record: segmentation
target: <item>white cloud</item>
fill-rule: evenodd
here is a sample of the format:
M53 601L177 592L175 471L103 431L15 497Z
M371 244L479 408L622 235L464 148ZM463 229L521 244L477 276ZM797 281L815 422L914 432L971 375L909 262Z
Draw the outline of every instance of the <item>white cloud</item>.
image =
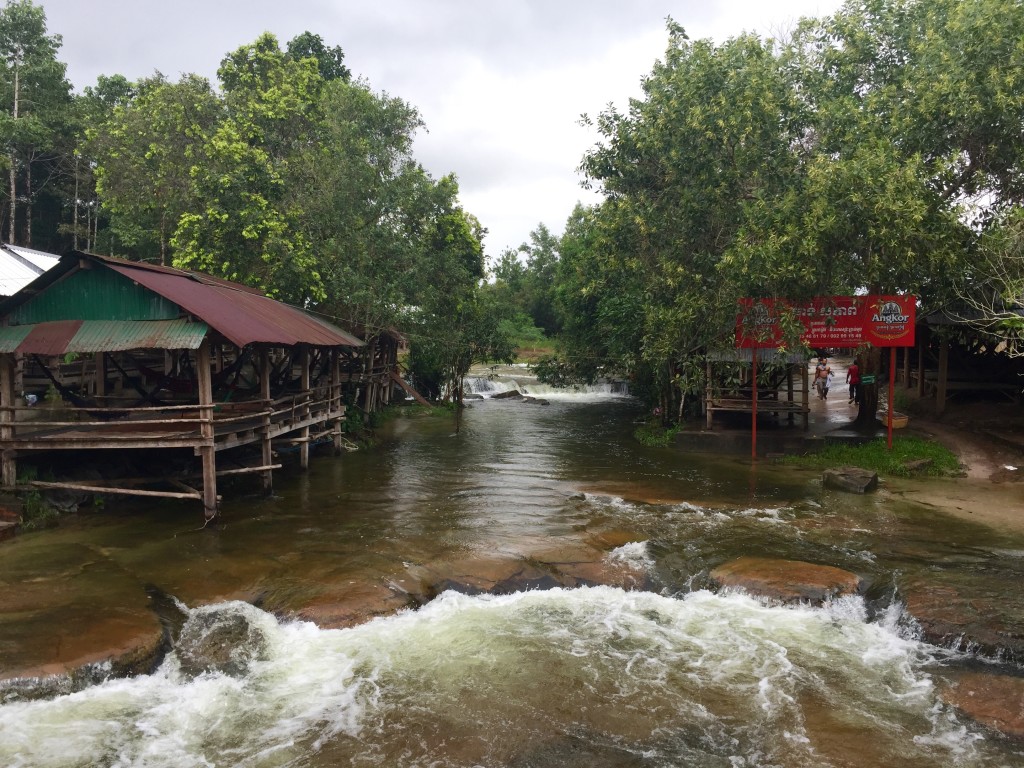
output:
M269 30L283 43L306 29L320 35L330 45L341 45L353 74L366 79L374 89L402 98L419 109L430 131L417 137L416 156L436 177L453 171L459 177L463 203L491 231L484 246L491 257L528 239L529 232L542 222L557 234L577 201L594 202L594 194L582 189L576 171L585 151L599 139L596 133L579 125L580 114L598 115L610 101L624 108L630 97L640 96L640 81L663 54L667 40L664 21L670 16L693 38L711 37L720 42L747 29L769 36L792 28L799 17L834 12L840 0L589 0L507 0L501 3L481 3L476 0L390 0L383 2L300 0L288 4L273 0L178 0L172 4L149 0L42 0L50 31L64 36L61 58L69 64L69 76L77 89L94 83L98 75L122 74L133 79L160 71L172 78L191 71L213 79L224 55Z

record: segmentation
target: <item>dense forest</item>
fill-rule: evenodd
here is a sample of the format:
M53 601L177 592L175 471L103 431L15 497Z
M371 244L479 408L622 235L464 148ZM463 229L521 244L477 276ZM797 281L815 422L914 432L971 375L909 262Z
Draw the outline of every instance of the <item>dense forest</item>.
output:
M277 298L311 309L369 338L396 328L412 339L411 366L426 389L457 395L457 383L474 362L511 360L516 342L543 340L557 351L536 367L551 382L587 382L601 376L623 376L669 420L682 418L687 400L702 391L706 351L729 345L738 297L803 297L861 292L916 293L923 309L968 305L978 322L1020 354L1024 329L1015 308L1024 297L1024 6L1017 0L850 0L832 17L803 20L781 40L745 35L720 43L690 39L681 25L668 21L666 50L643 81L643 97L587 119L600 139L579 163L583 183L602 192L602 203L574 210L559 236L540 223L526 244L502 253L488 271L481 242L486 230L460 203L456 177L432 178L414 158L413 140L423 121L414 106L353 79L341 49L309 31L283 44L269 33L223 57L215 83L193 74L172 81L158 74L135 82L113 73L76 94L60 60L61 37L48 31L44 11L29 0L13 0L0 9L0 131L4 172L0 232L10 242L59 253L73 248L199 270L259 287Z

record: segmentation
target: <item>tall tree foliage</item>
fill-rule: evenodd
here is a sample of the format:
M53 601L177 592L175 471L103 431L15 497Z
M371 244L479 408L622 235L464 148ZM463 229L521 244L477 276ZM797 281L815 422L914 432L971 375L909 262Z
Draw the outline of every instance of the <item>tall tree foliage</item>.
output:
M299 226L301 213L295 201L297 178L290 177L291 159L316 136L321 77L313 59L293 60L281 51L274 35L264 34L255 43L242 47L225 58L218 72L224 93L225 116L216 124L203 149L203 163L192 165L193 199L190 209L181 216L173 239L176 264L257 286L269 294L300 303L326 296L309 239Z
M0 115L0 136L7 168L7 242L30 245L32 241L32 207L42 187L62 174L74 147L62 140L68 135L67 124L71 103L70 86L65 77L66 66L57 59L62 37L47 32L44 10L29 0L10 0L0 11L0 102L4 106ZM20 218L23 225L22 234L18 235L19 205L24 211Z
M555 280L559 258L560 239L551 233L547 226L541 223L530 234L530 240L521 244L517 249L509 249L502 253L493 271L497 287L496 294L502 297L513 313L522 313L529 317L532 324L551 337L560 331L560 322L554 302Z
M589 183L600 186L606 199L594 212L588 253L563 258L559 296L564 305L598 318L616 306L629 307L619 315L634 329L636 342L615 354L584 325L567 324L567 354L589 352L650 381L664 402L697 383L692 357L715 345L727 345L736 296L798 296L859 291L915 291L932 307L949 297L952 276L969 264L977 235L966 224L984 225L986 216L1020 204L1023 6L1011 0L866 0L849 3L832 18L803 22L784 45L746 35L720 44L689 41L680 27L669 24L669 49L644 83L644 98L631 103L628 115L610 109L595 121L603 140L581 163ZM870 396L860 412L865 421L875 418Z
M512 362L513 350L509 336L499 328L499 318L491 309L479 287L485 275L482 241L484 231L477 221L456 203L457 185L453 177L445 177L437 186L435 193L436 215L432 217L427 233L428 258L421 261L417 276L420 287L415 314L416 334L412 350L412 370L418 381L423 381L461 407L463 399L463 380L474 363L489 361Z
M85 98L91 99L95 125L89 131L85 151L86 157L95 160L96 189L110 218L110 227L120 246L137 258L156 259L163 264L171 264L171 242L184 215L197 209L197 168L204 165L207 145L222 117L222 108L207 79L188 74L175 83L158 74L137 83L101 81Z
M621 351L618 368L651 378L668 406L701 385L688 361L709 346L728 343L729 319L739 287L721 267L742 226L748 209L775 198L793 176L794 159L789 148L800 129L794 86L769 43L747 35L717 46L708 41L690 41L680 26L670 23L668 51L644 83L644 99L632 101L627 115L612 109L600 115L596 124L605 141L586 156L581 166L591 183L600 185L607 198L597 212L601 254L589 300L601 315L620 318L638 333L637 345Z
M295 159L303 182L298 191L303 230L316 245L318 267L328 294L320 309L346 321L371 338L381 331L398 324L416 289L415 266L423 256L423 239L434 183L412 154L414 135L423 126L418 112L401 99L373 93L367 86L338 79L325 85L319 141L303 149Z

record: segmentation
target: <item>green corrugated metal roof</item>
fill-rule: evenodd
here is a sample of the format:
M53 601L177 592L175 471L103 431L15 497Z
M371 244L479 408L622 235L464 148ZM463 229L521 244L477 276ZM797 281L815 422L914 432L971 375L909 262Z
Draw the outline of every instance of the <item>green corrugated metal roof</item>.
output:
M183 314L178 306L165 298L111 270L94 268L76 271L63 280L57 282L15 309L11 314L12 323L23 324L62 320L171 320Z
M65 343L49 329L68 325L67 323L33 324L5 327L0 327L0 352L41 352L39 349L19 348L34 329L39 329L39 334L32 339L44 338L47 344L46 352L52 354L111 352L138 349L197 349L209 331L209 326L202 322L190 322L185 319L151 321L99 320L86 320ZM26 346L36 346L41 342L33 341Z
M69 343L66 351L79 353L125 351L135 349L198 349L209 330L208 324L201 322L190 322L184 319L150 321L98 320L86 320Z
M29 333L33 326L29 325L21 325L23 326L0 327L0 353L12 353Z

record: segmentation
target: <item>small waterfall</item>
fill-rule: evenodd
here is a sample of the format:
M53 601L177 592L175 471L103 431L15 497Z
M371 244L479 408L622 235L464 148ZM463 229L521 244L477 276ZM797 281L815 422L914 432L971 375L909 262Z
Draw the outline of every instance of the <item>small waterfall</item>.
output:
M494 377L482 376L469 376L464 379L465 392L481 395L485 397L489 397L495 394L512 391L521 391L515 380Z
M515 391L521 394L549 399L567 398L580 399L623 398L630 396L627 383L620 380L604 381L578 387L560 388L538 382L536 378L525 373L511 375L506 372L499 374L482 374L467 376L464 380L465 392L481 396L486 399L496 395Z

